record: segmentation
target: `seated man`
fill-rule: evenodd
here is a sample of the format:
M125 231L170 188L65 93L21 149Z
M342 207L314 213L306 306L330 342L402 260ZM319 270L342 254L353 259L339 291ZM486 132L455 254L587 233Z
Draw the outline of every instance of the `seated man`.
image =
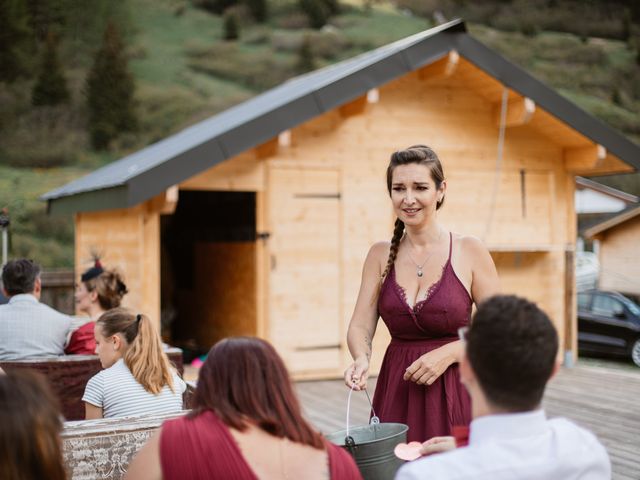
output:
M472 404L472 418L468 445L456 449L452 437L439 437L423 443L423 453L440 450L449 445L452 450L405 464L398 472L395 480L488 479L548 480L561 479L601 480L611 478L611 467L607 452L592 433L563 418L547 419L541 407L541 403L546 383L557 370L558 336L548 316L534 304L516 296L494 296L480 305L468 330L460 329L465 349L460 365L460 379L470 393Z
M39 302L41 291L40 267L31 260L23 259L8 261L2 272L2 286L4 293L9 299L8 303L0 306L0 360L16 360L42 356L63 355L65 343L70 332L72 321L70 317L60 313L46 305Z

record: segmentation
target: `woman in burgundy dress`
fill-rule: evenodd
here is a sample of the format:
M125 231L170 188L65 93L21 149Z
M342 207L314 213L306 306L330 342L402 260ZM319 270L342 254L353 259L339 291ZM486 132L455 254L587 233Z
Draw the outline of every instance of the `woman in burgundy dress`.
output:
M392 338L385 354L375 390L373 405L382 422L397 422L409 425L408 441L423 441L434 436L451 435L452 426L469 424L471 417L469 396L460 382L457 362L460 351L457 329L469 323L473 302L478 303L498 292L498 276L489 252L478 239L449 232L438 221L436 212L443 205L446 187L442 166L435 152L429 147L418 145L392 154L387 171L387 186L397 218L391 242L381 242L372 246L365 261L359 294L348 332L348 345L354 361L345 372L345 384L358 390L366 388L373 337L379 316L386 323Z
M145 480L197 480L214 479L237 480L277 479L304 479L361 480L361 475L352 457L343 449L326 441L304 420L284 363L270 344L257 338L237 337L223 340L213 346L200 370L194 401L194 409L188 416L166 421L159 432L152 436L131 463L126 478Z

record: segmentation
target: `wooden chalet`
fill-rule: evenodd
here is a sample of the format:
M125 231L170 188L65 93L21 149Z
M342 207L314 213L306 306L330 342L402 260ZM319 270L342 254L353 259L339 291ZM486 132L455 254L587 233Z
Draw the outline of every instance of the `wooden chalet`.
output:
M588 229L584 233L587 238L597 241L595 250L597 250L600 268L598 287L605 290L615 290L629 295L636 300L640 300L640 206L634 205L612 217Z
M126 298L127 304L169 324L173 341L193 340L205 349L221 337L238 334L258 335L273 342L297 378L339 376L349 359L345 336L359 286L363 261L371 243L391 237L394 218L383 175L391 152L420 142L432 146L442 159L449 190L440 220L451 230L480 237L490 249L498 268L504 290L534 299L551 315L559 330L564 351L570 354L576 350L575 298L573 272L576 235L575 176L631 172L640 167L640 148L468 34L464 22L456 20L290 81L44 195L51 213L75 213L77 272L84 269L91 248L104 251L104 263L123 269L131 293ZM374 371L379 364L388 336L381 321L374 345Z

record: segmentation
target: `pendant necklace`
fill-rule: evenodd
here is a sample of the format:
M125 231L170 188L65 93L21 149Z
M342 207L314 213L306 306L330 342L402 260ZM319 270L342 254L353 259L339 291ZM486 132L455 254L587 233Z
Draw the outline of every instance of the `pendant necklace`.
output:
M433 254L434 250L431 251L422 264L418 264L413 258L410 253L409 249L407 249L407 253L409 257L409 258L416 267L416 273L418 277L422 277L423 275L423 268L424 266ZM405 235L407 239L411 246L415 248L415 247L408 236L409 235ZM441 230L437 240L439 240L441 236L442 232L442 230Z

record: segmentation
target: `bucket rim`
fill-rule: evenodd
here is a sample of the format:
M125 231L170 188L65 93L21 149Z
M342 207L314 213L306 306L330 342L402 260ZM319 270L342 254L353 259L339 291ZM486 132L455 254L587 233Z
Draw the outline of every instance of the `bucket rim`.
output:
M376 427L385 426L397 426L401 427L397 432L382 437L364 441L358 442L355 445L365 445L376 442L387 440L399 435L405 434L409 429L408 425L402 423L384 422L375 425ZM339 446L345 446L344 439L347 433L346 429L336 431L325 435L325 438L329 441ZM374 425L369 424L365 425L361 425L349 428L349 434L362 429L369 429ZM334 437L339 438L341 443L335 443L331 438Z

